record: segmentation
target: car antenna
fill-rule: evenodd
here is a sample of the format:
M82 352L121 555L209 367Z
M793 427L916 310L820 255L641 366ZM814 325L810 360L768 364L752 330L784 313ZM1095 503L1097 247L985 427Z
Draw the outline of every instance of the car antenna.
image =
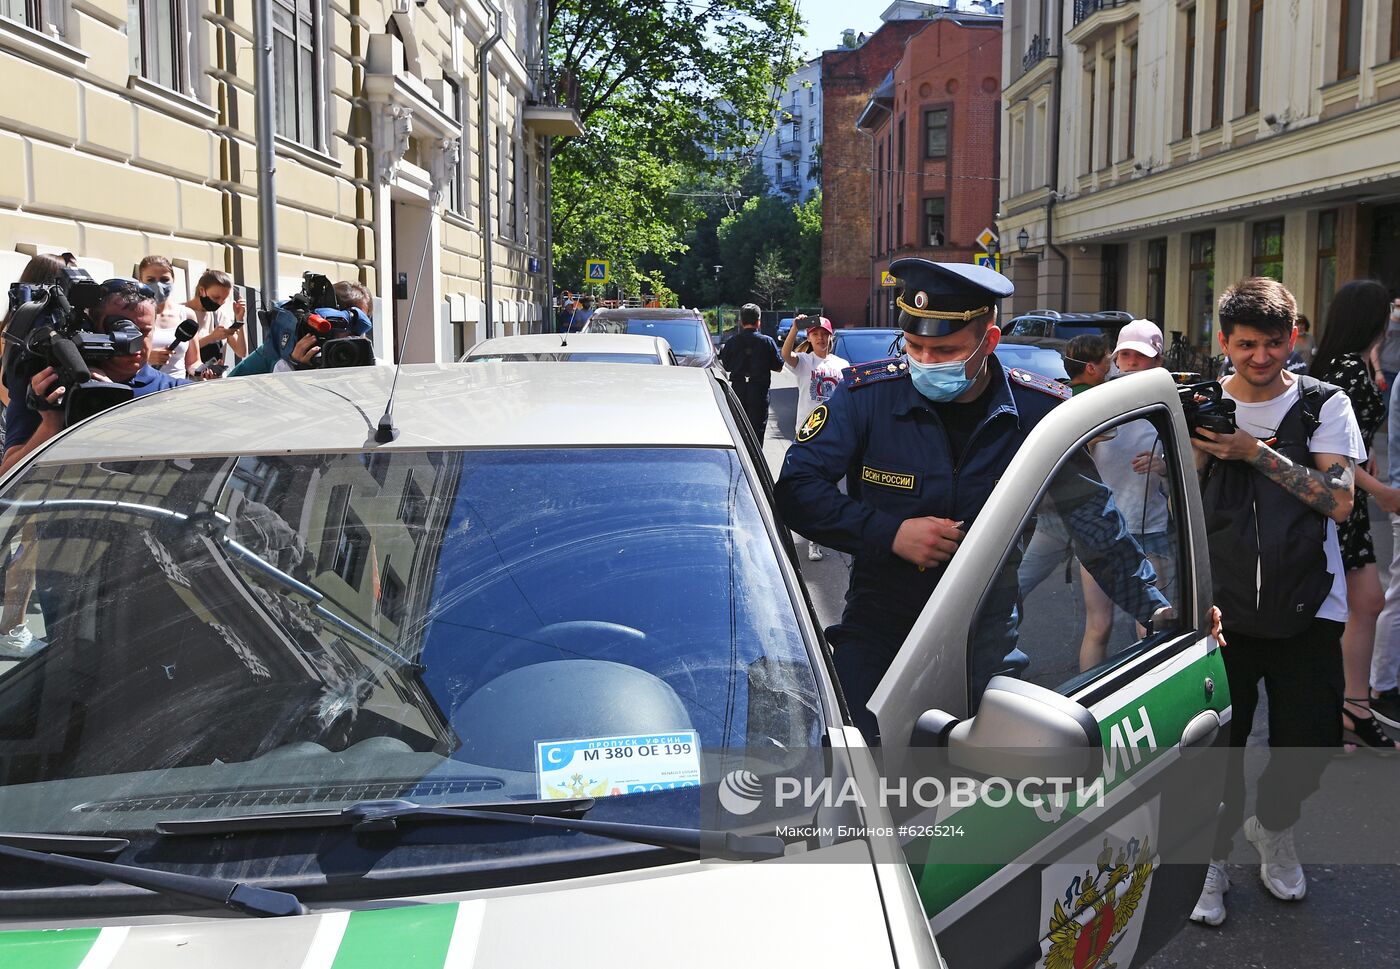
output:
M561 347L568 347L567 336L571 330L578 308L577 303L575 303L570 314L569 320L561 337Z
M389 443L398 437L398 429L394 426L392 410L397 383L403 364L403 352L413 321L413 313L428 249L431 243L432 233L426 233L424 241L424 245L415 279L402 341L397 349L395 369L388 398L385 409L378 422L373 439L380 444Z

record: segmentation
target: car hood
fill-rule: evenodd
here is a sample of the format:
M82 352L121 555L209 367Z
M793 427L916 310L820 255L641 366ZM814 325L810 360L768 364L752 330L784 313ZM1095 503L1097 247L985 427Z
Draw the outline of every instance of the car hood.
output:
M620 962L701 968L733 963L848 968L892 965L890 940L868 848L859 841L793 858L756 864L695 863L459 896L407 899L374 910L330 911L290 918L153 919L92 927L0 932L0 964L33 967L99 965L151 969L296 969L303 966L507 967L560 965L614 969Z

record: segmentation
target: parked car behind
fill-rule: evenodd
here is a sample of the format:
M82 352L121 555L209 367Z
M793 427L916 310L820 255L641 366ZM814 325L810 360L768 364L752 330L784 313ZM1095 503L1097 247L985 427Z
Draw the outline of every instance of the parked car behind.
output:
M1118 331L1135 317L1130 311L1116 310L1088 313L1062 313L1046 308L1017 316L1008 321L1003 328L1003 342L1047 347L1061 354L1070 340L1078 335L1092 333L1105 335L1111 347L1116 341Z
M710 367L716 364L716 351L707 326L698 310L690 309L630 308L603 308L595 312L583 329L587 333L624 333L663 338L669 344L681 366L698 367Z
M852 366L897 355L902 351L902 330L891 328L858 328L837 329L834 353L848 361ZM1068 380L1061 355L1050 348L1032 345L1004 342L998 345L995 354L1008 366L1017 367L1055 379Z

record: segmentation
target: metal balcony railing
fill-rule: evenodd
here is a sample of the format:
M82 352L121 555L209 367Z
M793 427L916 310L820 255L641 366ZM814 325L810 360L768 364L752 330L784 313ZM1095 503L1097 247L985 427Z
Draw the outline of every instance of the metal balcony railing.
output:
M579 99L577 78L569 71L559 69L548 63L532 62L527 68L534 93L534 103L541 105L570 107L577 108Z
M1124 6L1137 0L1075 0L1074 7L1074 24L1077 25L1095 13L1105 9Z
M1051 55L1049 39L1040 35L1035 35L1029 44L1022 60L1022 72L1027 72L1038 63Z

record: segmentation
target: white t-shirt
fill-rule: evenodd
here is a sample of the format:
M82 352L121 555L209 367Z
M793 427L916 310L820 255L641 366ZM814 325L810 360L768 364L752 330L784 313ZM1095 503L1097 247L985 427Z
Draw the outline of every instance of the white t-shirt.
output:
M148 342L148 349L167 349L171 346L177 328L183 320L196 318L193 311L172 299L166 302L163 309L157 314ZM158 368L162 373L181 378L186 378L185 361L190 342L182 342L164 365Z
M847 361L833 354L828 354L824 359L813 352L799 352L794 354L797 364L789 367L796 375L798 393L796 427L801 428L814 409L832 395L842 378L842 371L850 365Z
M1115 503L1126 521L1130 531L1137 535L1164 533L1168 523L1168 504L1163 477L1155 473L1140 474L1132 469L1132 462L1137 455L1149 451L1159 457L1164 455L1163 443L1155 426L1149 420L1135 420L1117 427L1115 436L1094 446L1092 452L1093 459L1103 481L1112 490Z
M1320 424L1308 443L1311 453L1343 454L1360 462L1367 458L1367 449L1349 399L1345 393L1334 393L1324 404L1319 415ZM1299 384L1295 378L1282 395L1267 401L1255 403L1241 402L1228 391L1238 377L1232 377L1223 384L1224 396L1236 402L1236 423L1240 428L1261 439L1274 437L1286 413L1299 400ZM1325 550L1328 570L1334 576L1331 592L1317 613L1318 618L1346 622L1348 617L1346 586L1335 522L1328 520L1326 529Z

